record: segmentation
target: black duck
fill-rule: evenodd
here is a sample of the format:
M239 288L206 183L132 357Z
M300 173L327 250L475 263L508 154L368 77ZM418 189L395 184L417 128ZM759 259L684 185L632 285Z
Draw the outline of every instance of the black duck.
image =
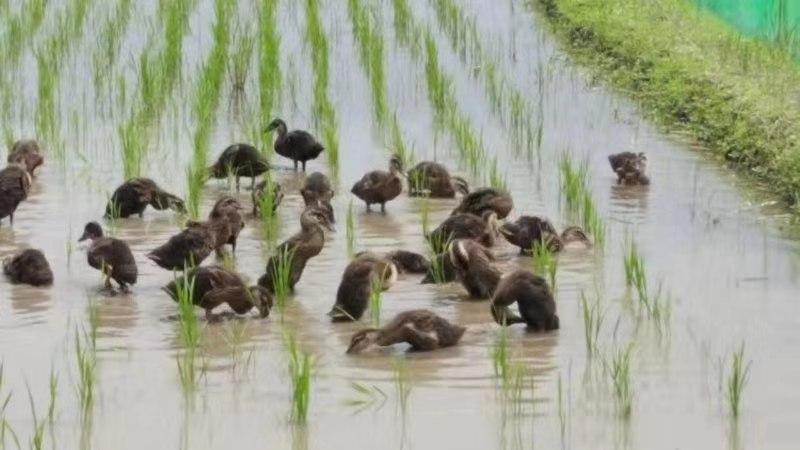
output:
M469 193L469 187L467 182L463 178L455 176L451 176L444 165L434 162L424 160L408 171L407 175L409 182L409 195L414 196L424 196L434 198L454 198L457 192L466 195Z
M267 180L259 182L252 191L251 195L253 206L253 215L259 215L263 203L266 201L265 196L267 192ZM271 194L271 208L273 213L276 212L284 197L284 194L280 184L274 181L270 181L270 186L269 191Z
M12 225L13 225L14 214L19 204L27 198L31 185L31 177L22 164L11 163L0 172L0 220L8 216Z
M485 210L482 217L469 213L459 213L450 216L434 230L430 232L427 238L436 253L442 252L447 242L458 239L472 239L477 241L486 247L490 247L494 245L499 225L496 212L489 210Z
M453 210L452 214L469 213L482 217L486 211L494 211L499 219L505 219L513 208L513 201L509 193L500 191L492 188L481 188L471 192L463 198L458 207Z
M141 177L128 179L114 191L106 207L105 218L126 218L132 215L142 216L148 204L158 210L170 209L183 214L187 212L183 200L174 195L163 190L152 179Z
M230 175L235 176L237 192L239 190L241 177L251 178L251 189L254 187L256 178L270 169L269 163L263 157L255 147L249 144L240 143L231 145L224 150L215 163L208 170L210 175L214 178L221 179L226 178Z
M531 331L547 331L559 329L559 319L556 313L556 305L551 290L544 279L525 270L518 270L507 275L500 281L492 299L491 310L494 320L501 325L511 325L517 323L526 323ZM516 302L520 315L512 314L507 307Z
M196 267L163 288L176 303L180 301L181 289L191 289L191 298L193 304L204 309L207 320L213 320L212 310L225 302L236 314L246 314L254 307L258 309L260 318L268 317L273 304L272 296L267 290L259 286L247 286L238 274L218 266Z
M3 270L12 283L19 284L17 283L28 284L34 286L48 286L52 284L53 280L53 274L47 260L42 252L36 249L26 249L8 258L3 261Z
M32 139L26 139L22 140L19 140L13 144L9 153L7 160L8 163L13 163L22 164L30 175L33 176L35 169L42 165L44 162L44 158L41 153L39 145L37 141Z
M351 354L360 353L373 346L385 347L400 343L408 343L414 351L428 351L456 345L466 331L465 327L451 323L445 319L428 310L412 310L399 313L392 321L380 328L369 328L360 330L353 335L346 353Z
M300 218L301 230L278 246L274 254L268 261L265 273L258 279L258 284L275 293L275 279L282 263L286 264L286 257L290 265L289 288L293 290L300 278L308 261L319 254L324 246L325 238L324 229L334 230L323 211L314 208L308 208L302 213Z
M146 256L162 268L173 271L181 271L188 267L195 267L203 262L217 246L217 235L221 233L214 228L221 227L230 230L226 224L218 222L189 222L184 230L173 236L165 243L150 252Z
M353 185L351 192L357 197L366 203L368 212L372 204L381 204L381 212L385 212L385 204L399 196L403 187L402 176L404 176L403 171L402 161L397 155L393 155L389 160L389 172L378 170L369 172Z
M492 296L502 276L501 272L493 265L494 257L490 251L475 241L464 239L454 242L450 249L449 254L458 279L472 297L478 299L487 299Z
M306 171L306 162L317 158L324 149L323 145L318 142L312 134L302 130L294 130L289 132L286 124L283 120L276 118L270 123L266 129L267 133L277 130L277 136L274 143L274 148L276 153L293 161L295 171L298 167L298 162L302 163L302 170Z
M334 321L354 321L360 319L367 308L370 295L374 284L379 283L384 291L396 281L398 271L394 263L385 258L380 257L370 253L363 253L349 263L344 272L336 296L336 303L328 314Z
M102 272L105 276L105 287L111 289L111 279L117 282L123 291L128 291L128 285L136 284L138 272L136 263L128 244L119 239L103 236L103 230L97 222L90 222L85 227L83 234L78 241L91 240L91 244L87 251L87 260L90 266Z
M649 185L650 181L645 172L647 159L644 153L622 152L617 154L613 154L608 157L609 162L613 171L618 175L617 183L625 185Z
M534 216L521 216L516 221L504 223L499 229L500 234L504 236L508 242L515 246L519 247L522 254L531 254L535 243L546 243L550 251L557 252L564 248L568 243L578 241L583 242L589 245L589 240L585 233L580 227L575 226L567 227L560 236L550 221L545 218Z
M393 262L400 273L424 274L430 271L431 263L427 257L418 253L404 250L396 250L386 254L386 258Z

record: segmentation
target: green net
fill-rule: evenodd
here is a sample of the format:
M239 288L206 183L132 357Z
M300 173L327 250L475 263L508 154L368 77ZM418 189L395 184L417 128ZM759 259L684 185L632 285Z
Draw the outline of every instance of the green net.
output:
M800 0L696 0L700 6L712 11L737 28L744 34L761 37L781 44L788 45L793 49L797 48L794 44L798 41L797 37L800 32Z

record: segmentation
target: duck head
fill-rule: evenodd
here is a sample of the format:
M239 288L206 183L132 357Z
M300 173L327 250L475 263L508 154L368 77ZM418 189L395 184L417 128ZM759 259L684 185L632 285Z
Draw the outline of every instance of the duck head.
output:
M376 345L380 334L380 330L372 328L364 329L357 332L352 336L350 344L346 352L348 354L358 354Z
M250 299L254 306L258 309L260 318L264 318L268 317L273 304L273 299L271 293L265 288L261 286L255 285L249 288L248 291Z
M567 244L571 242L582 242L589 246L591 245L589 238L581 227L577 226L571 226L564 229L561 236L561 239L564 244Z
M100 225L96 222L89 222L85 227L82 236L78 240L79 243L88 239L92 240L103 237L103 231Z
M308 208L302 213L300 221L301 221L301 227L308 229L318 226L332 232L336 230L331 222L331 213L320 207L313 206Z
M400 175L406 177L404 170L404 166L402 158L397 154L393 154L389 161L389 169L391 173Z
M162 209L170 209L181 214L186 214L187 212L184 201L176 196L171 194L162 192L162 193L157 194L156 200Z
M264 132L269 133L278 130L279 134L283 134L287 131L287 127L285 122L281 118L276 118L269 123Z

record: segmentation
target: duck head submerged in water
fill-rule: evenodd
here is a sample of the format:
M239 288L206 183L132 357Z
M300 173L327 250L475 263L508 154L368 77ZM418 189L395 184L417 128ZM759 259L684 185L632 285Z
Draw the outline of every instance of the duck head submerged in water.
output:
M408 343L414 351L427 351L456 345L463 335L467 328L452 323L428 310L411 310L399 314L391 321L383 327L362 329L353 335L346 354L355 354L364 352L372 348L389 346L399 343Z

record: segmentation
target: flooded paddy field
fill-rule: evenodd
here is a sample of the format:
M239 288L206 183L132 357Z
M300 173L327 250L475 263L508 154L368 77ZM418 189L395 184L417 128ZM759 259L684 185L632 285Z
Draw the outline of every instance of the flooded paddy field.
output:
M0 125L5 142L36 136L46 157L13 221L0 223L0 258L30 246L44 251L56 276L52 288L36 288L0 281L0 445L9 448L433 448L555 448L706 449L794 448L800 420L800 365L793 356L800 341L799 235L790 217L681 135L668 135L653 127L620 93L606 89L569 63L528 1L366 0L180 0L170 1L29 0L1 3ZM327 148L307 169L328 174L335 182L336 231L327 234L322 252L310 261L293 294L265 320L254 315L207 324L200 309L196 350L186 346L187 320L161 288L175 277L144 256L181 230L187 217L148 208L143 217L102 221L109 194L128 177L147 176L186 200L190 216L205 217L221 194L235 195L250 210L249 179L238 194L228 180L196 181L230 143L249 142L264 150L275 167L270 176L287 194L273 218L247 216L234 259L209 257L204 264L231 264L252 283L262 274L275 246L299 230L304 175L271 150L273 136L262 132L274 117L315 134ZM327 315L352 252L405 249L428 254L423 230L443 222L459 200L398 197L383 215L349 195L350 186L369 170L385 169L392 153L404 149L407 160L437 160L475 187L507 188L515 202L509 221L524 214L548 216L558 228L581 224L594 242L593 247L571 246L538 265L500 237L492 250L504 272L523 267L553 278L560 330L535 334L516 324L505 331L492 320L488 301L471 299L460 284L420 284L421 276L405 274L381 296L380 311L353 323L332 323ZM426 308L468 329L458 346L429 352L407 352L403 345L358 355L345 355L352 334L377 319L386 324L399 311ZM76 240L92 219L131 246L140 276L129 294L109 295ZM619 186L606 157L620 151L646 152L651 186ZM309 354L308 412L298 414L292 367L292 341L300 362ZM627 278L636 265L633 287Z

